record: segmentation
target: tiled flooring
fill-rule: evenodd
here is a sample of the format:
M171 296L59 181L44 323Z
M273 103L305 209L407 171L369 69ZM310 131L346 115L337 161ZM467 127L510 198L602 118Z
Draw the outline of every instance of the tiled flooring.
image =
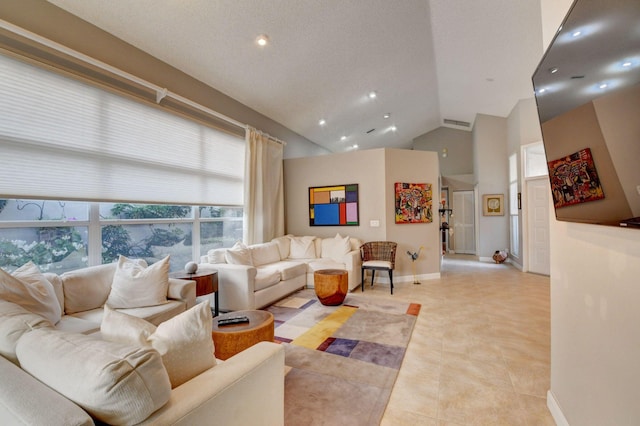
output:
M521 272L511 266L477 262L471 257L455 255L445 257L441 278L437 280L423 280L421 286L408 282L396 283L393 296L389 295L389 287L381 284L365 288L365 293L373 296L400 298L423 304L402 366L381 424L386 426L409 425L431 425L444 426L467 425L555 425L546 405L546 393L550 386L550 327L549 278Z

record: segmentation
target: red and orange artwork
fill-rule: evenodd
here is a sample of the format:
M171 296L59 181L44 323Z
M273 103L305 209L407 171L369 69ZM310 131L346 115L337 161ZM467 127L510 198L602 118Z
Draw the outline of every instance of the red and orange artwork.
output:
M432 195L431 184L423 183L414 184L412 183L395 183L395 222L399 224L406 223L428 223L432 222Z
M588 147L575 153L571 154L559 159L548 162L548 166L553 199L555 208L563 207L586 202L599 200L604 198L604 194L595 166L591 151Z

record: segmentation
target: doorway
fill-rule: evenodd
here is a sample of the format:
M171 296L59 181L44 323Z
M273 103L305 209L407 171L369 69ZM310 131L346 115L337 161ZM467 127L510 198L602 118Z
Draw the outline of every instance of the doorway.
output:
M453 191L453 202L452 204L453 214L451 218L453 222L453 252L464 254L476 254L475 231L475 214L474 191Z

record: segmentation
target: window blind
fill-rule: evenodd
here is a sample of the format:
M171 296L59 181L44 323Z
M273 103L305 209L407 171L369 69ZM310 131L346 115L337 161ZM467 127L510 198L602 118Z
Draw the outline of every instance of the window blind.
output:
M225 133L132 99L16 59L0 53L0 198L80 199L85 200L205 205L242 205L245 143L243 138Z

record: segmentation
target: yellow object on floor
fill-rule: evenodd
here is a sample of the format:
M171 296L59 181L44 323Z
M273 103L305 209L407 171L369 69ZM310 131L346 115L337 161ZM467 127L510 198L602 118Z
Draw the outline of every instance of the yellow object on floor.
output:
M291 344L312 349L315 349L319 346L339 328L356 312L358 308L346 306L341 306L306 332L292 341Z

